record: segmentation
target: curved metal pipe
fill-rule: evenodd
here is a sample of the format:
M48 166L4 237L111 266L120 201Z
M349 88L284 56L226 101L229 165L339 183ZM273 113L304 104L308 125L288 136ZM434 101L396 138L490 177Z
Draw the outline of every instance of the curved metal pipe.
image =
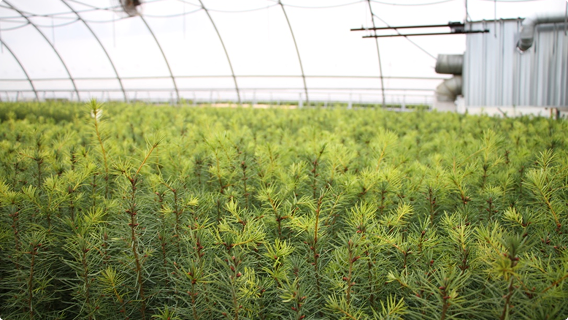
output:
M139 15L140 18L143 22L147 28L154 39L164 59L171 77L174 86L175 92L176 90L177 103L179 103L180 99L179 91L174 77L170 66L168 61L162 48L157 38L150 27L146 21L142 16L143 15Z
M375 38L375 41L378 58L380 77L381 81L382 99L382 107L385 108L386 106L386 101L384 89L384 83L380 53L378 41L378 38ZM375 17L372 8L370 0L367 0L372 22L373 28L376 28L374 18ZM376 29L374 32L376 36Z
M295 47L297 54L301 70L306 98L307 103L309 104L309 99L308 92L305 75L301 58L299 50L291 24L288 17L285 9L283 5L280 0L278 0L278 3L281 7L285 17L291 33Z
M462 76L456 75L449 79L444 80L441 84L437 86L436 91L435 89L436 99L439 101L452 102L456 100L457 96L462 94L462 82L463 84Z
M516 46L522 51L526 51L533 45L534 39L535 29L538 24L551 23L565 23L566 19L566 15L562 13L558 12L551 12L547 13L536 13L531 16L524 19L522 23L520 34L520 38Z
M39 97L34 85L32 81L22 64L17 57L12 51L5 43L4 41L1 41L1 45L3 45L10 53L14 58L24 73L27 79L31 86L37 101L39 101Z
M240 91L237 82L236 78L231 61L223 40L217 27L208 10L204 5L202 1L203 0L199 0L203 10L205 11L213 26L217 34L223 48L229 64L231 72L234 82L238 100L239 105L241 104Z
M124 96L124 101L127 102L127 96L123 85L122 80L118 74L117 70L110 56L100 40L91 28L86 22L78 13L78 12L71 7L66 1L67 0L61 0L78 18L79 20L83 22L83 23L94 37L99 44L102 49L107 57L108 60L111 65L119 83L123 94Z
M71 82L72 82L73 88L76 94L77 94L78 100L80 100L80 96L76 86L74 78L72 77L68 68L63 59L52 43L49 40L46 36L30 19L8 2L8 1L4 0L4 2L8 5L15 11L19 14L31 24L46 41L48 43L59 59L67 73Z

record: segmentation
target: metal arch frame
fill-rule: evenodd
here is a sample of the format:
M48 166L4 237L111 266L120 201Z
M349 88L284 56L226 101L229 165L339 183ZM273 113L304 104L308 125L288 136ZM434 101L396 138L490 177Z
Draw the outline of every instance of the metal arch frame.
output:
M59 59L67 73L69 77L69 79L72 83L74 91L77 95L78 100L81 100L80 95L76 86L74 78L72 77L68 68L63 59L55 47L49 40L46 36L32 21L19 10L7 1L3 1L8 5L15 11L19 14L30 23L46 41L55 53Z
M108 52L98 37L91 28L85 20L79 15L77 11L72 8L66 1L67 0L61 0L63 4L65 4L77 17L87 28L99 44L102 49L107 57L109 62L110 63L113 70L116 75L116 78L119 82L122 92L124 96L124 101L127 102L128 98L122 82L122 80L118 73L116 68Z
M0 45L3 45L10 53L14 58L24 73L27 79L31 86L37 101L39 101L39 98L38 93L32 81L22 64L17 57L12 51L5 43L4 41L0 41L1 42Z
M237 93L238 104L240 105L241 103L240 91L238 85L237 81L229 55L223 40L219 31L215 23L208 10L203 3L202 0L199 0L203 10L204 10L213 26L217 34L222 46L229 64L229 65L234 82L235 86L235 89Z
M378 38L375 38L375 41L378 58L380 77L381 82L382 98L382 108L386 107L384 89L384 82L382 68L380 53L378 41ZM376 28L374 20L375 16L373 12L371 4L371 0L367 0L373 26L374 30ZM375 36L376 34L376 29L374 32Z
M294 44L298 58L300 66L302 79L303 79L304 89L306 96L306 100L309 105L309 98L305 75L301 58L298 46L295 37L292 27L290 22L283 4L282 4L281 0L278 0L278 4L280 5L288 25Z
M171 77L174 87L176 94L177 99L177 103L179 103L180 99L179 91L177 85L175 78L173 75L172 71L167 58L158 40L153 31L146 21L143 17L142 15L138 15L144 24L147 28L151 35L154 39L163 57Z

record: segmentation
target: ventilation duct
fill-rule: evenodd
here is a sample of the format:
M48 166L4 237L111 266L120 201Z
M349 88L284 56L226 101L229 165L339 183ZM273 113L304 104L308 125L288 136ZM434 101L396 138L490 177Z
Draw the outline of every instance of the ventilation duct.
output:
M456 111L456 106L455 101L458 96L462 94L462 75L464 60L464 56L461 54L441 54L443 55L438 55L435 70L438 74L450 74L454 75L452 78L444 80L441 84L436 87L435 94L434 109L442 111Z
M456 100L457 96L462 94L462 76L456 75L449 79L444 80L440 85L438 85L435 92L437 101L444 102L452 102Z
M464 58L463 54L442 54L438 56L435 68L436 73L443 74L447 74L460 75L462 74Z
M561 23L566 21L566 15L560 12L550 12L548 13L537 13L523 20L520 35L520 39L517 44L517 46L521 51L525 51L533 45L536 26L540 24L551 23Z

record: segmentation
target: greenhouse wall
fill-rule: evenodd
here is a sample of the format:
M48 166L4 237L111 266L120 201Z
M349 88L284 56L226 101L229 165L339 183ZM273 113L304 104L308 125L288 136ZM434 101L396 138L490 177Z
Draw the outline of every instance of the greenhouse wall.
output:
M464 57L464 85L463 89L466 107L515 106L541 106L564 107L568 106L568 39L565 23L543 24L537 26L533 46L522 53L516 46L521 28L522 19L513 19L509 20L485 21L472 22L467 26L471 30L489 29L488 33L467 34L466 51Z

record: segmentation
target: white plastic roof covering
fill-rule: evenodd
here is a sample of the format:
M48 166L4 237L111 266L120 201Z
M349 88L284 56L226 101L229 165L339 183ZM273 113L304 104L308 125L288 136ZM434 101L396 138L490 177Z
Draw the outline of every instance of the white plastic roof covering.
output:
M94 97L105 100L149 100L254 101L279 100L381 102L384 94L387 103L431 103L434 89L444 77L433 72L437 53L464 53L465 37L460 35L403 38L361 39L365 32L350 32L351 28L393 25L441 24L465 19L464 0L398 0L390 2L374 0L200 0L145 0L139 17L128 17L121 10L117 0L0 0L0 99L38 99L59 98L87 100ZM492 14L493 1L469 0L469 8ZM559 0L541 0L558 7ZM513 4L499 2L500 9Z

